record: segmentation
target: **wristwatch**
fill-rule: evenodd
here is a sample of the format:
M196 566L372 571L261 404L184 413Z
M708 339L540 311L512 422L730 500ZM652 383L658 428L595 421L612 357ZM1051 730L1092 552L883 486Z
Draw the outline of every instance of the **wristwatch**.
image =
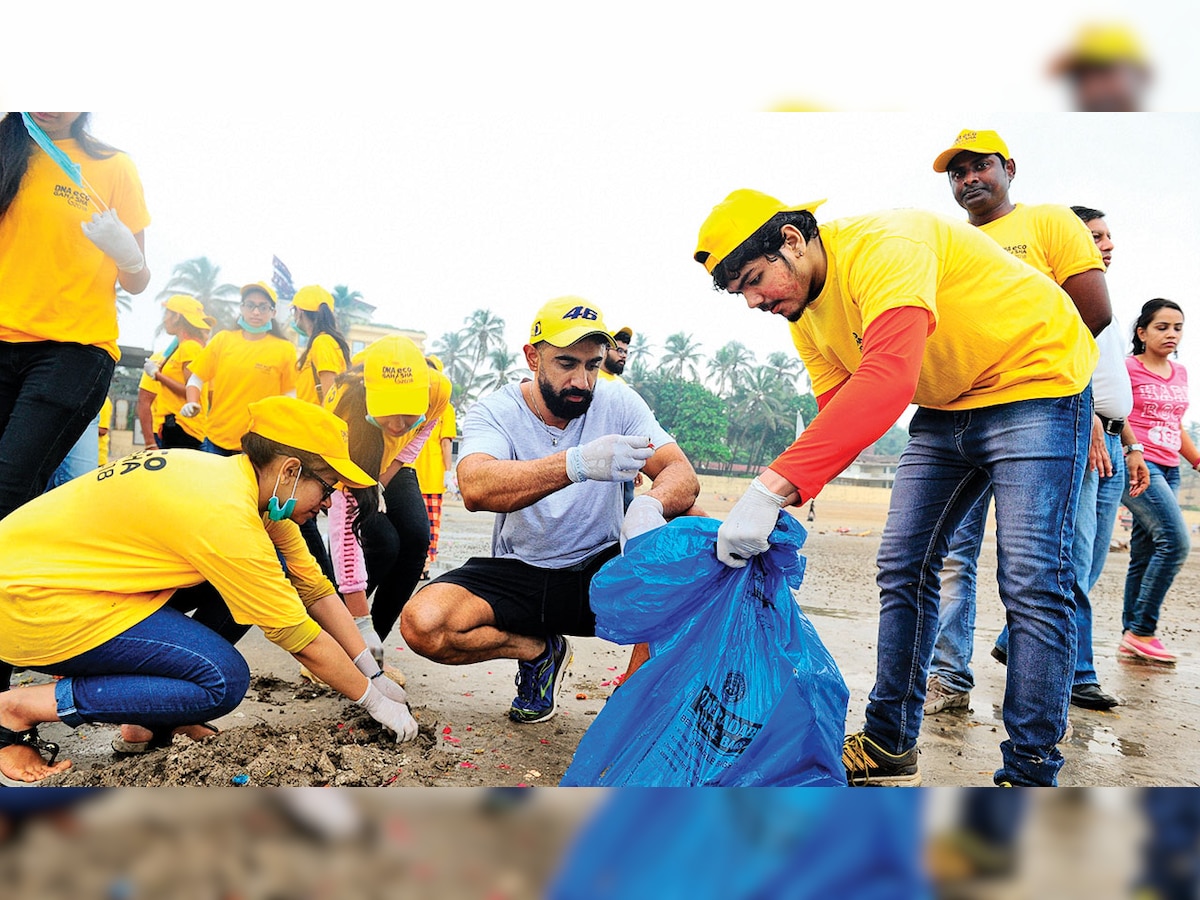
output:
M1144 446L1140 443L1132 443L1123 447L1123 451L1126 456L1132 452L1144 452Z

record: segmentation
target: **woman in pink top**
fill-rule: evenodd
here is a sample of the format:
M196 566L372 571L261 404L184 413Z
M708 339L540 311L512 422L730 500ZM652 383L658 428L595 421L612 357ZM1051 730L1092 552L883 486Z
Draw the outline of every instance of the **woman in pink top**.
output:
M1189 533L1178 503L1180 456L1195 468L1200 464L1200 452L1181 425L1188 406L1187 374L1183 366L1171 360L1182 337L1184 317L1180 307L1172 301L1159 298L1145 303L1134 328L1133 355L1126 360L1133 390L1134 405L1129 422L1139 443L1131 448L1141 448L1150 474L1150 486L1138 497L1131 497L1127 489L1122 501L1133 515L1130 558L1125 587L1122 621L1124 631L1118 655L1172 666L1177 659L1156 636L1160 610L1168 589L1187 558L1190 547Z

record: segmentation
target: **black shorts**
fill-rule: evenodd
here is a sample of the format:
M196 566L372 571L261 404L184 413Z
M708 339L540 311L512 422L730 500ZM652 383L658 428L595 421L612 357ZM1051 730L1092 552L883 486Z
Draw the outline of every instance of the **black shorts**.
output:
M589 601L590 580L606 562L619 554L619 545L614 544L584 561L566 569L540 568L512 558L472 557L462 566L437 577L431 584L454 584L485 600L493 608L497 628L516 634L541 637L553 634L594 636L596 623Z

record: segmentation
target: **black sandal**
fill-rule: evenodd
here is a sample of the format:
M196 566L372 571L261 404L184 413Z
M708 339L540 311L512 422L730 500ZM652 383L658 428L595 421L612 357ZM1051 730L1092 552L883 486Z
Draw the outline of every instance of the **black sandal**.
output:
M53 765L61 747L56 743L40 739L36 726L24 731L16 731L0 726L0 748L11 746L24 745L32 746L39 754L46 753L50 754L47 765Z

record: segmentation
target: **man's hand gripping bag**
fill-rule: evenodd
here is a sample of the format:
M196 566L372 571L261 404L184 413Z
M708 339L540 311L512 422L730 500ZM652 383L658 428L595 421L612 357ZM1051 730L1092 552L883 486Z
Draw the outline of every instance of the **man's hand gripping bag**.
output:
M652 656L610 699L583 738L561 784L576 786L680 786L845 785L841 754L849 695L839 669L792 595L804 576L804 558L798 554L807 532L790 514L781 512L768 551L738 570L723 565L714 554L719 519L683 517L629 541L624 554L605 565L591 582L591 598L599 636L618 643L649 642Z

